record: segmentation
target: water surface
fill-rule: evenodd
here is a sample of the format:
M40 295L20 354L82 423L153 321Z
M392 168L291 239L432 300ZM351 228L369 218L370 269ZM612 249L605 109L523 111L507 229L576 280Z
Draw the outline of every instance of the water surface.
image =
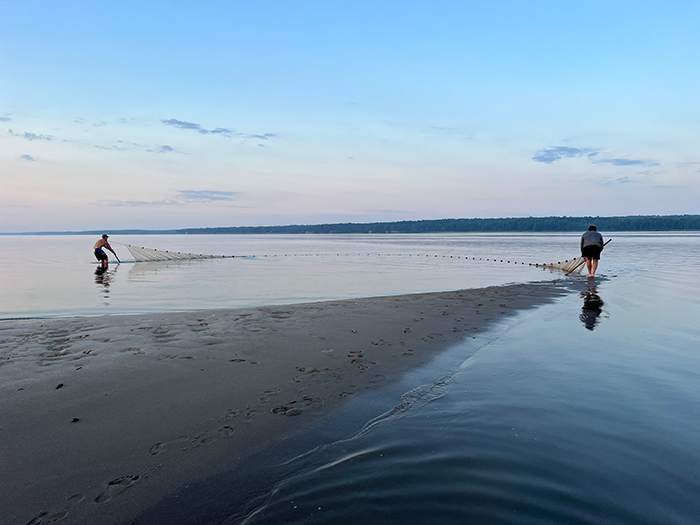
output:
M107 272L99 272L91 249L96 239L88 236L0 236L0 266L4 275L0 287L0 317L55 316L179 311L276 304L470 288L541 279L548 276L541 271L514 262L550 262L578 255L578 235L487 235L450 234L446 235L161 235L109 237L123 264L117 265L109 252L112 262ZM175 251L228 255L255 255L251 258L136 263L121 243Z
M299 457L268 468L257 483L231 476L187 488L146 515L146 523L180 523L392 524L511 523L694 524L700 515L700 327L700 234L608 234L615 239L603 253L599 279L569 278L560 280L570 293L553 304L530 311L484 335L477 353L465 361L471 351L459 345L446 351L429 366L410 373L388 389L355 399L314 434L298 438ZM91 255L92 238L80 237L0 237L3 277L0 292L0 316L79 315L214 308L420 292L552 279L555 275L521 263L557 261L577 254L578 234L453 234L447 235L273 236L147 236L123 240L157 248L208 253L257 255L249 259L112 265L107 276L96 275ZM318 443L320 435L327 444L309 451L304 443Z
M280 467L280 479L244 512L228 508L230 523L424 524L503 523L667 523L696 524L700 515L700 354L700 279L700 236L646 236L623 238L615 257L624 252L625 260L613 260L612 251L601 267L614 268L616 274L598 280L574 279L567 283L571 295L520 317L519 322L483 346L474 356L459 364L459 346L427 370L418 371L404 380L405 390L434 373L437 379L407 394L400 409L389 410L353 435L298 457L293 467ZM648 253L664 254L654 268L643 263Z

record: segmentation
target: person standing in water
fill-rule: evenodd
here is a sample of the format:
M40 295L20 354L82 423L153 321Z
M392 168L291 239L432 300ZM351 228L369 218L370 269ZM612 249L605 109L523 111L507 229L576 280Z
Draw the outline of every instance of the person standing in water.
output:
M118 262L120 262L118 257L110 245L108 241L108 234L103 234L100 240L97 241L94 246L94 254L97 260L101 262L101 267L105 269L108 267L108 257L104 250L106 249L112 252L115 256Z
M604 243L602 235L597 231L597 227L594 225L590 225L587 231L582 235L581 242L581 253L587 264L588 273L587 277L595 277L595 273L597 269L600 257L600 254L604 247Z

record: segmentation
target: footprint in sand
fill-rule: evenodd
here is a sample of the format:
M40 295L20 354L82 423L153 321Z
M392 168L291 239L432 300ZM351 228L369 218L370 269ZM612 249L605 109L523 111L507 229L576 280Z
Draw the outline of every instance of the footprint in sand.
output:
M170 445L185 442L188 438L185 436L181 436L176 439L164 442L160 442L151 447L149 450L150 455L158 455L162 453L168 449Z
M73 507L84 500L85 496L82 494L77 494L68 498L66 508L60 511L50 512L42 511L24 525L39 525L53 523L63 519L67 517L69 509Z
M149 454L152 455L158 455L165 451L167 447L162 443L158 443L149 449Z
M279 405L271 410L273 414L289 416L289 417L293 416L297 416L301 414L301 412L290 405L294 404L297 401L291 401L286 404Z
M113 497L122 493L142 477L139 475L134 475L132 476L124 476L111 481L108 483L106 489L95 498L95 502L99 504L110 501Z
M306 402L307 406L312 406L310 407L318 408L323 407L324 403L323 399L319 397L305 396L304 395L303 400Z
M219 429L218 430L219 433L225 437L229 437L234 434L235 429L231 426L227 425Z
M206 445L217 441L218 437L207 433L203 433L195 436L191 439L187 445L182 448L183 452L189 449L197 448L203 445Z
M63 519L68 515L68 511L59 511L55 512L42 512L37 515L25 524L27 525L39 525L53 523Z
M199 332L206 331L209 324L202 319L198 319L198 324L194 325L190 325L191 330L195 332Z
M255 408L246 407L245 409L232 409L228 410L225 416L225 420L232 420L236 418L240 415L244 415L244 422L249 423L257 412Z

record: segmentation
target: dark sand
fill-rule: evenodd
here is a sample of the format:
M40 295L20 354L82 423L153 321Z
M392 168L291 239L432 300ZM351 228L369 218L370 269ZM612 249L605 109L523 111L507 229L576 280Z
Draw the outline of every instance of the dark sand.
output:
M272 450L284 459L286 439L312 428L340 409L347 398L380 388L433 359L438 352L466 340L524 309L547 303L566 292L554 282L469 290L268 307L179 313L0 321L0 523L130 523L166 498L208 478L232 471L252 456Z

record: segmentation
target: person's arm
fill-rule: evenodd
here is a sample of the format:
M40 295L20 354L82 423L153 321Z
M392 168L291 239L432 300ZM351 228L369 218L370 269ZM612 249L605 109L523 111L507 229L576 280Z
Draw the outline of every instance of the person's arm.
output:
M120 262L120 261L116 253L112 248L109 243L106 243L104 247L106 248L114 254L118 262Z
M580 245L581 253L583 253L584 239L584 238L582 235Z

